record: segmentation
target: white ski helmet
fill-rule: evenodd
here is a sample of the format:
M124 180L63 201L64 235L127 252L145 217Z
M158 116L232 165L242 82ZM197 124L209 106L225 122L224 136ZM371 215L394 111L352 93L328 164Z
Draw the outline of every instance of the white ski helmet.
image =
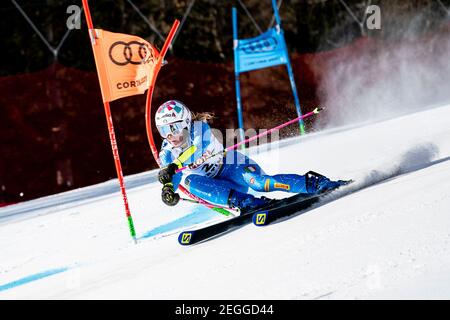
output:
M157 128L160 134L163 138L167 138L169 134L176 136L182 133L184 128L190 130L192 118L191 112L184 104L179 101L175 100L170 100L161 105L158 109L155 116L155 120Z

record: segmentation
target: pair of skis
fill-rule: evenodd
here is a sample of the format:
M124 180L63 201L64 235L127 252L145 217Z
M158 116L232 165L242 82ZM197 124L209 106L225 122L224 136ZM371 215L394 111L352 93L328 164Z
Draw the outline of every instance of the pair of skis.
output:
M186 246L195 244L219 236L223 234L237 229L251 222L257 226L265 226L279 219L293 215L298 212L307 209L320 200L320 198L329 192L318 195L310 196L300 194L290 197L274 201L266 207L256 210L243 213L241 215L195 230L181 232L179 235L178 240L180 244Z

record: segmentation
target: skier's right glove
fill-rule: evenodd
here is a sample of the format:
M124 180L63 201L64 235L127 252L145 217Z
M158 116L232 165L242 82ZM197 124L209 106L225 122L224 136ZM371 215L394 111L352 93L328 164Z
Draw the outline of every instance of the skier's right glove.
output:
M158 179L160 183L164 185L172 182L172 179L175 174L178 167L175 163L172 163L167 166L161 169L158 174Z
M172 183L168 183L164 185L162 189L162 195L161 193L162 200L166 205L170 206L174 206L179 202L180 198L179 194L174 192L173 185Z

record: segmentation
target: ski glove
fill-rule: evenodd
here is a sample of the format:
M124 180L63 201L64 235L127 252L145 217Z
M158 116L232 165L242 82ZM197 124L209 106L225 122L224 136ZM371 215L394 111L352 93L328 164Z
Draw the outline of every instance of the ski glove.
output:
M173 186L172 183L168 183L164 185L162 189L162 195L161 193L162 200L166 205L170 206L174 206L179 202L180 198L179 194L174 192Z
M167 166L161 169L158 174L158 179L160 183L164 185L172 182L172 179L175 174L178 167L175 163L172 163Z

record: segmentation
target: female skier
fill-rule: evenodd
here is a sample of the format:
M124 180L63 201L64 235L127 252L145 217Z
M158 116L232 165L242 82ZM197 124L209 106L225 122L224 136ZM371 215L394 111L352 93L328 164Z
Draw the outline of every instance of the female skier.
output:
M189 109L181 102L174 100L170 100L161 105L156 112L155 118L157 128L163 140L160 156L162 167L158 174L159 181L163 184L162 193L162 201L169 206L173 206L177 204L180 198L176 191L181 180L184 172L189 172L184 181L187 189L193 194L211 203L239 209L243 212L259 208L269 203L271 200L265 197L259 198L247 193L250 188L259 192L281 191L311 195L318 194L328 190L337 188L346 181L332 181L326 177L311 171L304 175L292 174L280 174L271 176L264 173L258 164L246 156L237 151L230 151L226 155L220 154L206 160L199 165L176 174L178 168L189 164L223 150L223 146L213 134L209 125L204 121L194 119Z

